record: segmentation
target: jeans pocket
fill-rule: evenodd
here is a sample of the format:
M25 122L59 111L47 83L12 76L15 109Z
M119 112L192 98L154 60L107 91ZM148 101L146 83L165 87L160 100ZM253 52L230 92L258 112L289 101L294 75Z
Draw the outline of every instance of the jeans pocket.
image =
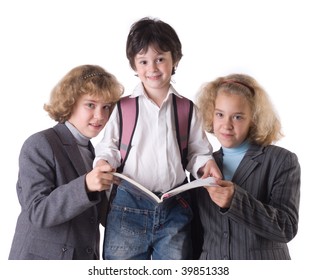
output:
M109 215L108 227L112 228L115 227L120 227L116 229L122 234L130 236L135 235L146 234L147 230L148 216L148 211L146 210L136 209L132 208L113 205L111 211Z

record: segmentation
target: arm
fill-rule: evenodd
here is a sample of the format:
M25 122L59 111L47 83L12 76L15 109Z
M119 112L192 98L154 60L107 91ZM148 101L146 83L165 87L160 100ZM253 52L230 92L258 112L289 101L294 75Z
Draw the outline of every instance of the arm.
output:
M119 167L121 163L121 157L119 149L120 132L119 134L120 127L119 116L117 107L116 105L111 115L109 120L106 125L104 134L102 140L96 145L95 150L96 156L94 160L93 166L96 166L97 162L101 160L108 162L111 167L115 169Z
M191 123L191 127L190 132L188 150L188 159L189 159L187 167L188 171L193 174L196 178L201 177L206 178L204 177L212 176L218 178L222 178L222 175L215 161L212 156L213 148L208 139L202 125L202 121L200 115L198 114L196 106L194 106Z
M61 160L55 156L52 148L43 134L38 133L30 137L24 144L21 150L19 161L19 176L17 184L17 190L20 203L22 208L28 215L31 222L38 227L51 227L69 221L83 212L101 201L101 196L99 192L96 192L91 201L89 198L86 187L86 175L78 176L71 162L65 163L65 157ZM69 164L69 168L65 168L66 164Z

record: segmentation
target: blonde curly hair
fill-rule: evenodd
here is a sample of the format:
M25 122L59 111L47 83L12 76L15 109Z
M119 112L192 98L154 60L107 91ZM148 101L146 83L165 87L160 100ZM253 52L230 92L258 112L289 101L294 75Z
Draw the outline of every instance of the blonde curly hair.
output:
M67 73L56 86L52 89L49 102L44 104L44 108L52 119L58 122L63 123L69 119L72 113L75 103L82 95L87 94L101 98L106 102L114 104L111 108L113 109L114 105L120 98L124 92L124 88L118 81L114 75L108 72L98 65L82 65L74 68Z
M244 96L249 102L252 112L252 124L250 128L248 138L250 142L265 146L277 141L283 136L281 129L281 124L278 116L266 92L255 79L248 75L242 74L233 74L226 76L217 78L214 81L208 82L202 85L197 95L197 105L202 116L204 128L207 132L214 134L213 127L213 122L215 107L215 102L219 92L224 92L227 94L236 94Z

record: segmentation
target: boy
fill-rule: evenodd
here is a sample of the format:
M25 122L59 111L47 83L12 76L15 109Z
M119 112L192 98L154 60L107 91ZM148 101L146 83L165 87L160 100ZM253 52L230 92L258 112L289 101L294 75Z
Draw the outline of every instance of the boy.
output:
M115 108L107 126L105 136L96 148L96 158L94 162L98 166L109 165L109 169L120 168L120 172L135 180L156 194L162 193L183 184L186 180L186 174L185 169L196 177L201 176L206 177L211 175L217 177L221 176L220 172L212 157L212 148L203 130L201 121L194 107L190 127L187 158L187 163L183 167L177 138L173 102L173 97L184 98L178 94L171 84L171 78L182 56L181 43L174 29L166 23L157 19L144 18L133 24L127 39L126 54L132 68L140 79L140 83L128 98L136 98L138 103L138 118L128 156L122 169L120 149L120 133L121 125L119 117L119 109ZM106 229L103 255L104 259L191 259L190 223L192 219L192 211L190 207L190 197L188 192L181 194L158 205L151 202L132 191L128 182L122 181L118 188L110 206Z

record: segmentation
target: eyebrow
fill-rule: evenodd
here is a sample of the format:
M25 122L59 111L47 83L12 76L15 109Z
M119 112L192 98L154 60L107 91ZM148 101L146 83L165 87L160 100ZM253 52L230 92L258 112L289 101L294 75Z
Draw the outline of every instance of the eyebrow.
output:
M85 99L82 101L86 102L101 103L105 104L106 105L111 105L114 103L112 102L105 102L99 101L92 99Z
M94 103L99 102L93 99L83 99L84 102L96 102Z
M135 55L135 60L145 59L146 57L141 55L137 55L136 57Z
M140 58L138 59L142 58L146 58L146 54L141 53L137 53L135 57L136 58ZM165 54L165 52L155 52L157 53L153 56L164 56Z
M239 114L244 115L247 113L241 112L233 112L233 114ZM223 110L216 108L215 107L214 111L225 112Z

